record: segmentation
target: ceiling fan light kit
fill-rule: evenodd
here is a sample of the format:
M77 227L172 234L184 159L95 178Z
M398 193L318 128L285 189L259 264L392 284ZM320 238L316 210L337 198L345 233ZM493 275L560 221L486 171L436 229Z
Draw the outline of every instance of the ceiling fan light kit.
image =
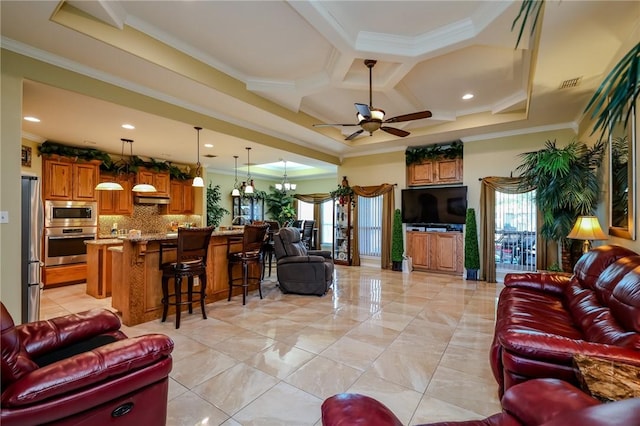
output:
M358 120L358 124L314 124L313 127L319 127L340 126L344 127L359 126L362 128L354 132L346 137L345 140L350 140L354 139L362 133L366 131L371 136L379 129L396 136L403 137L409 136L410 132L400 129L383 125L387 123L396 123L428 118L432 116L431 111L421 111L394 117L384 120L385 111L381 109L373 107L372 98L372 68L378 61L371 59L367 59L363 61L369 70L369 105L358 103L354 104L357 111L356 116Z

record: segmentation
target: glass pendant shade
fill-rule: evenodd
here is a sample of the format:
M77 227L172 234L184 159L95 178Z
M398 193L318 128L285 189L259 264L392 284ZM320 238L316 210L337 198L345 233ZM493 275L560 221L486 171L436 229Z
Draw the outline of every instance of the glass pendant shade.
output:
M94 189L96 190L103 191L116 191L123 190L123 188L118 182L114 181L109 181L107 182L102 182L97 185ZM121 161L124 156L124 144L126 140L125 139L121 139L122 144L121 153L121 159L118 161Z
M235 177L234 186L232 191L231 194L232 197L240 197L241 195L238 185L237 172L237 163L238 155L233 155L235 163L234 167Z
M133 192L157 192L157 190L153 185L149 184L136 184L132 189Z
M198 176L197 176L193 179L192 186L195 187L204 187L204 181L202 177Z
M108 191L119 190L123 190L123 188L119 183L115 182L100 182L95 188L95 190L104 190Z
M194 187L204 187L204 181L202 177L201 176L201 165L199 159L200 158L199 153L199 148L200 144L199 142L199 138L201 127L197 126L193 128L197 131L197 162L196 175L193 180L192 185Z
M246 147L247 153L247 181L246 185L243 185L243 192L246 194L253 194L254 192L254 184L250 174L250 158L249 154L251 149L251 147Z

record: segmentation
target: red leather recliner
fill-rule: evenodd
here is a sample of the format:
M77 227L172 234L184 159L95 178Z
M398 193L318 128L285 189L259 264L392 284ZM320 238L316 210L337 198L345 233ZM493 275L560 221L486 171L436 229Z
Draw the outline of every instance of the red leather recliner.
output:
M168 375L171 370L173 342L168 336L153 334L130 338L120 331L120 319L108 310L94 310L16 326L4 305L0 302L1 350L2 356L1 373L0 422L3 426L47 424L64 425L164 425L166 421Z
M636 398L603 404L570 384L557 379L534 379L510 387L505 393L501 401L503 411L484 419L455 422L456 421L425 424L420 426L636 426L640 426L640 398ZM364 395L347 393L335 395L325 400L322 406L322 426L403 426L399 419L385 406L377 400Z

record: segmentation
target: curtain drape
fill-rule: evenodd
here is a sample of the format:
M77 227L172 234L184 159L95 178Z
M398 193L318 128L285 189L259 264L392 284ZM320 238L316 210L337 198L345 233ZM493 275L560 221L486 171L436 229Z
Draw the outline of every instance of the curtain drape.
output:
M355 195L369 198L383 195L381 257L381 269L391 269L391 258L392 227L395 205L394 191L395 185L386 183L378 186L353 186L352 189ZM353 228L353 265L360 265L358 245L358 227L357 223L358 207L357 202L354 209Z
M496 282L495 247L495 191L511 194L517 194L531 191L536 188L524 186L521 178L517 177L486 177L481 180L480 215L481 262L481 273L482 279L488 282ZM536 261L538 270L547 268L547 256L548 242L540 240L538 233L536 239ZM541 214L538 212L537 228L540 229L541 223Z

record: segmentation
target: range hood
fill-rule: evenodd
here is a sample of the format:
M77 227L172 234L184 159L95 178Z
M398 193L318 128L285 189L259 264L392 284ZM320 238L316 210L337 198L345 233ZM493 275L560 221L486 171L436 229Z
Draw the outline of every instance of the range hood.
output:
M168 205L170 202L170 198L168 197L144 196L136 195L134 197L134 204L143 204L164 205Z

